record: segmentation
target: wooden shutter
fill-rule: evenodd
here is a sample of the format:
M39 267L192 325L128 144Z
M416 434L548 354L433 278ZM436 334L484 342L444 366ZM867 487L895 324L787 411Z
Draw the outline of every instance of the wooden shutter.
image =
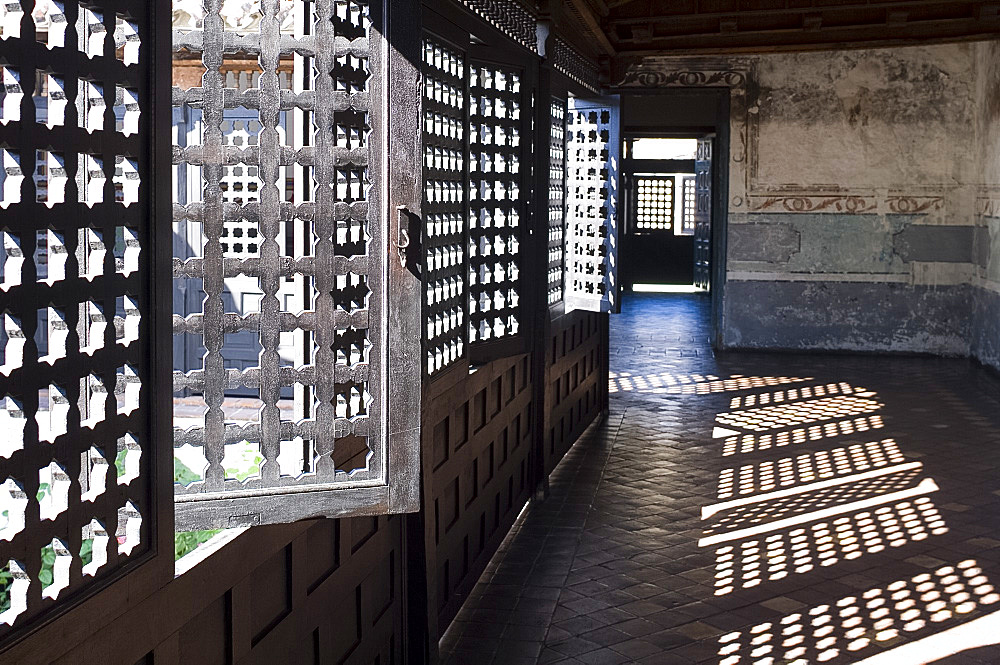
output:
M523 337L522 328L528 323L520 300L525 297L524 278L525 265L521 246L527 239L524 231L528 226L531 185L531 93L527 70L522 66L477 59L470 61L469 73L470 109L470 224L469 235L470 277L470 343L495 346L513 338Z
M711 288L711 235L712 205L712 152L714 135L698 140L695 167L695 201L694 224L694 285L705 290Z
M419 283L408 260L408 216L400 208L419 212L419 142L417 70L420 56L418 36L401 26L416 19L412 4L359 0L319 0L293 3L263 2L236 25L226 24L221 0L207 0L204 21L174 29L174 52L196 55L205 71L198 86L174 86L174 104L199 111L203 130L174 152L175 165L200 184L187 189L197 195L174 206L175 231L189 237L193 225L203 244L174 262L174 278L180 286L196 282L204 293L200 312L174 312L174 336L196 340L206 350L195 366L174 371L177 522L180 529L189 529L283 522L309 517L397 512L417 509L417 437L419 413ZM387 13L394 4L399 33L386 48Z
M423 203L424 366L427 375L432 377L456 363L467 361L469 328L468 221L469 216L468 155L468 88L466 51L428 32L423 41L423 106L422 113L423 179L424 188ZM460 41L467 41L463 34Z
M547 258L547 302L550 306L562 302L564 294L564 277L566 210L566 138L567 102L565 98L555 96L551 98L549 112L549 174Z
M138 594L150 579L168 579L172 568L169 451L165 414L169 413L169 224L162 223L169 214L169 117L167 85L169 8L121 0L65 1L32 12L33 3L6 3L1 31L3 89L0 104L0 231L4 249L0 261L0 354L0 648L54 610L61 610L130 572L129 587ZM70 639L91 627L87 612L76 611L58 639ZM118 584L119 607L130 602Z
M617 312L619 308L618 253L618 213L620 194L620 147L619 106L617 97L586 99L570 97L567 118L567 217L565 263L565 302L567 311L574 309L602 312Z

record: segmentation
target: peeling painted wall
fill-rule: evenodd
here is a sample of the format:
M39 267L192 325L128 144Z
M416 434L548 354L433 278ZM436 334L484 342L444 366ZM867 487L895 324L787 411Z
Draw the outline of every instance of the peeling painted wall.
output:
M727 86L731 89L727 271L722 340L726 347L884 351L966 355L990 342L1000 365L1000 336L984 332L990 323L1000 333L1000 288L994 288L995 303L982 295L979 273L994 275L992 285L1000 286L1000 226L978 213L988 183L1000 183L1000 90L997 81L997 42L980 42L900 48L735 57L647 58L626 74L623 87ZM994 163L984 168L984 153L992 154ZM1000 187L993 191L1000 216Z

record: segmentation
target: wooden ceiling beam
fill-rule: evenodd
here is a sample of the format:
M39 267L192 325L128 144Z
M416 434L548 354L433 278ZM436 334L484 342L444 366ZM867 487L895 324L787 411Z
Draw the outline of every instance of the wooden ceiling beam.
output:
M911 12L915 9L926 8L938 8L956 11L973 9L977 10L983 7L997 6L997 3L972 1L912 0L908 2L867 2L858 0L854 2L835 4L814 3L811 7L792 8L707 11L639 16L616 16L613 12L603 21L608 28L638 25L671 23L686 19L731 18L750 17L787 16L791 14L821 14L825 12L843 12L853 10L899 12Z
M824 28L812 31L798 30L777 30L752 32L676 35L653 40L631 48L628 42L620 43L617 60L630 62L641 57L671 55L735 55L777 52L851 49L899 46L980 40L998 33L1000 23L991 21L995 28L988 32L979 20L971 19L956 19L899 26L889 37L884 24L876 25Z

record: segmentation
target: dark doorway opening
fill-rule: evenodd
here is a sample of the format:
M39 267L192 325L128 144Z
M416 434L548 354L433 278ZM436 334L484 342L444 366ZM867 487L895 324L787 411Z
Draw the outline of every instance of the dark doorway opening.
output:
M622 283L628 291L646 291L665 286L692 287L695 277L694 224L697 201L695 193L695 161L698 139L679 137L657 137L629 136L624 139L623 178L623 199L625 215L621 251Z
M624 292L698 292L711 299L711 343L718 348L721 338L725 269L728 188L730 100L728 88L679 88L647 91L621 90L621 118L623 138L621 232L619 271Z

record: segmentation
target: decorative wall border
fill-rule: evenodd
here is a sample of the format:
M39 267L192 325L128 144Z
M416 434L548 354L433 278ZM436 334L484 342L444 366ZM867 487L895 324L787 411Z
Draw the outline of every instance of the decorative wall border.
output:
M952 188L915 187L914 191L832 188L828 185L804 185L796 184L762 185L758 181L759 93L758 64L760 59L754 56L728 57L711 56L671 57L656 56L643 59L627 67L616 88L681 88L724 87L730 89L731 153L730 157L729 208L732 213L778 212L789 213L894 214L930 215L944 210ZM982 195L976 209L982 214L1000 215L1000 189L984 199Z
M755 57L661 57L645 58L628 68L616 88L680 88L721 87L730 89L730 209L734 212L746 212L748 204L747 194L753 190L757 170L756 141L758 133L756 112L757 78Z
M1000 188L994 187L982 187L977 194L975 212L978 217L1000 217Z

